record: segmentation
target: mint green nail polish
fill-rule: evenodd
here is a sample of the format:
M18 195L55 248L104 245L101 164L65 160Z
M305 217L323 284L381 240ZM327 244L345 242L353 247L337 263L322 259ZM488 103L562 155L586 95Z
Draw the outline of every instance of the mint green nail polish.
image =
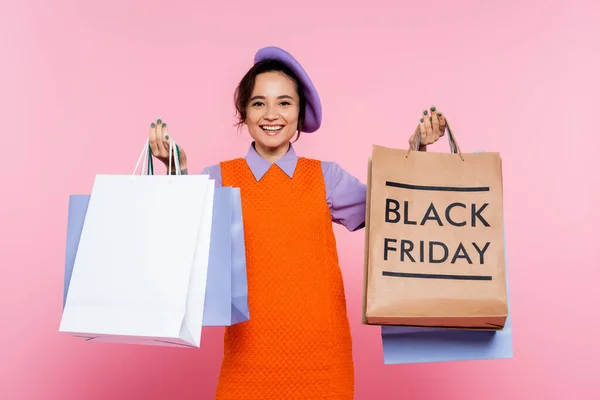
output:
M165 137L166 140L169 140L169 136L167 134Z
M439 117L443 116L442 115L441 111L440 113L439 111L437 115L439 116L437 117Z
M154 128L155 127L155 123L151 123L151 127Z
M421 117L420 122L423 123L424 121L423 117L422 119Z
M162 126L164 129L166 127L166 123L163 123Z
M426 110L424 110L423 114L426 115L428 114L428 111Z
M435 112L436 111L436 107L434 106L432 106L431 109L432 112Z
M162 122L161 118L160 120L159 118L157 121L157 125L158 123L160 125Z

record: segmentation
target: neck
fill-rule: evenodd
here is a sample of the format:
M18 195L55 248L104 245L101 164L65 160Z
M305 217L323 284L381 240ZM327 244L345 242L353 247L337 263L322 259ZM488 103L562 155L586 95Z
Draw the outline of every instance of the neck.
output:
M269 148L261 146L258 142L254 142L253 146L257 152L262 158L271 163L274 163L283 157L288 151L290 147L290 143L289 142L279 147L275 148Z

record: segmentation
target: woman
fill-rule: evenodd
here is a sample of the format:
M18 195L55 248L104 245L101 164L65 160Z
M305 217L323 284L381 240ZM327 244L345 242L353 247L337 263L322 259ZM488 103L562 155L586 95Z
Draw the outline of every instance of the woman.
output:
M257 52L253 66L242 79L235 93L235 102L240 124L246 126L253 140L245 157L226 161L206 168L203 172L216 181L216 185L240 187L242 199L246 242L250 321L226 328L225 351L216 399L258 399L262 400L313 399L353 399L354 387L352 345L343 284L331 221L344 225L350 232L364 227L366 186L335 163L297 157L291 142L301 134L316 132L321 125L321 105L317 91L301 66L290 54L276 47L266 47ZM409 141L411 146L420 132L421 150L442 136L445 128L445 118L432 107L431 118L426 110L419 126ZM168 137L166 124L159 120L151 125L150 141L153 154L168 167ZM183 173L188 173L185 151L180 147L180 165Z

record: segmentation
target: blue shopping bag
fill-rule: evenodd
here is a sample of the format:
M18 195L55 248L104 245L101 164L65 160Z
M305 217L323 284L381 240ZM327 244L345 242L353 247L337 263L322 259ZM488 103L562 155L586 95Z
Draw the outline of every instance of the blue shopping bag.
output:
M498 331L476 331L456 329L432 328L420 328L388 326L381 327L384 360L384 364L403 364L433 362L479 360L508 359L513 357L513 337L510 307L510 301L508 279L508 271L506 271L507 297L509 313L504 328Z
M90 198L90 195L71 195L69 199L68 213L66 246L65 265L63 295L63 309L64 309L66 302L69 287L80 239Z
M513 358L513 337L510 304L508 266L505 266L508 309L508 314L504 329L497 331L479 331L455 329L433 328L419 328L395 326L381 326L384 361L385 364L404 364L432 362L503 359ZM505 260L507 258L505 248Z
M213 212L213 228L211 236L203 326L228 326L249 320L248 296L244 234L240 192L238 188L225 187L215 189ZM67 296L76 256L90 198L90 195L71 195L69 199L63 297L63 309L66 302Z
M213 228L210 247L206 297L203 321L203 326L228 326L249 320L248 293L246 269L246 261L243 222L240 192L239 188L225 187L215 189L215 194L213 210Z

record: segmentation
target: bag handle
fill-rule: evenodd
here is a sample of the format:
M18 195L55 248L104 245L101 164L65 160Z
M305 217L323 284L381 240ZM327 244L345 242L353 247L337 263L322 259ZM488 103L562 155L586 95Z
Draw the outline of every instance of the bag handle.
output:
M449 123L447 121L446 125L446 129L448 132L448 139L451 153L459 155L462 161L464 161L460 148L453 133ZM406 156L407 159L411 151L418 151L421 141L421 134L419 133L416 138L415 144L414 148L410 148Z
M154 175L154 168L153 164L152 151L149 143L149 139L147 139L144 147L139 157L133 172L132 175L135 175L137 170L142 162L142 167L140 170L140 175L143 175L145 165L147 166L146 171L146 175ZM171 139L169 141L169 160L168 175L171 175L171 167L174 156L175 164L175 175L181 175L180 160L180 154L178 145Z
M172 156L174 157L175 165L175 174L177 175L181 175L180 160L179 146L171 139L169 141L169 163L168 174L171 175Z

